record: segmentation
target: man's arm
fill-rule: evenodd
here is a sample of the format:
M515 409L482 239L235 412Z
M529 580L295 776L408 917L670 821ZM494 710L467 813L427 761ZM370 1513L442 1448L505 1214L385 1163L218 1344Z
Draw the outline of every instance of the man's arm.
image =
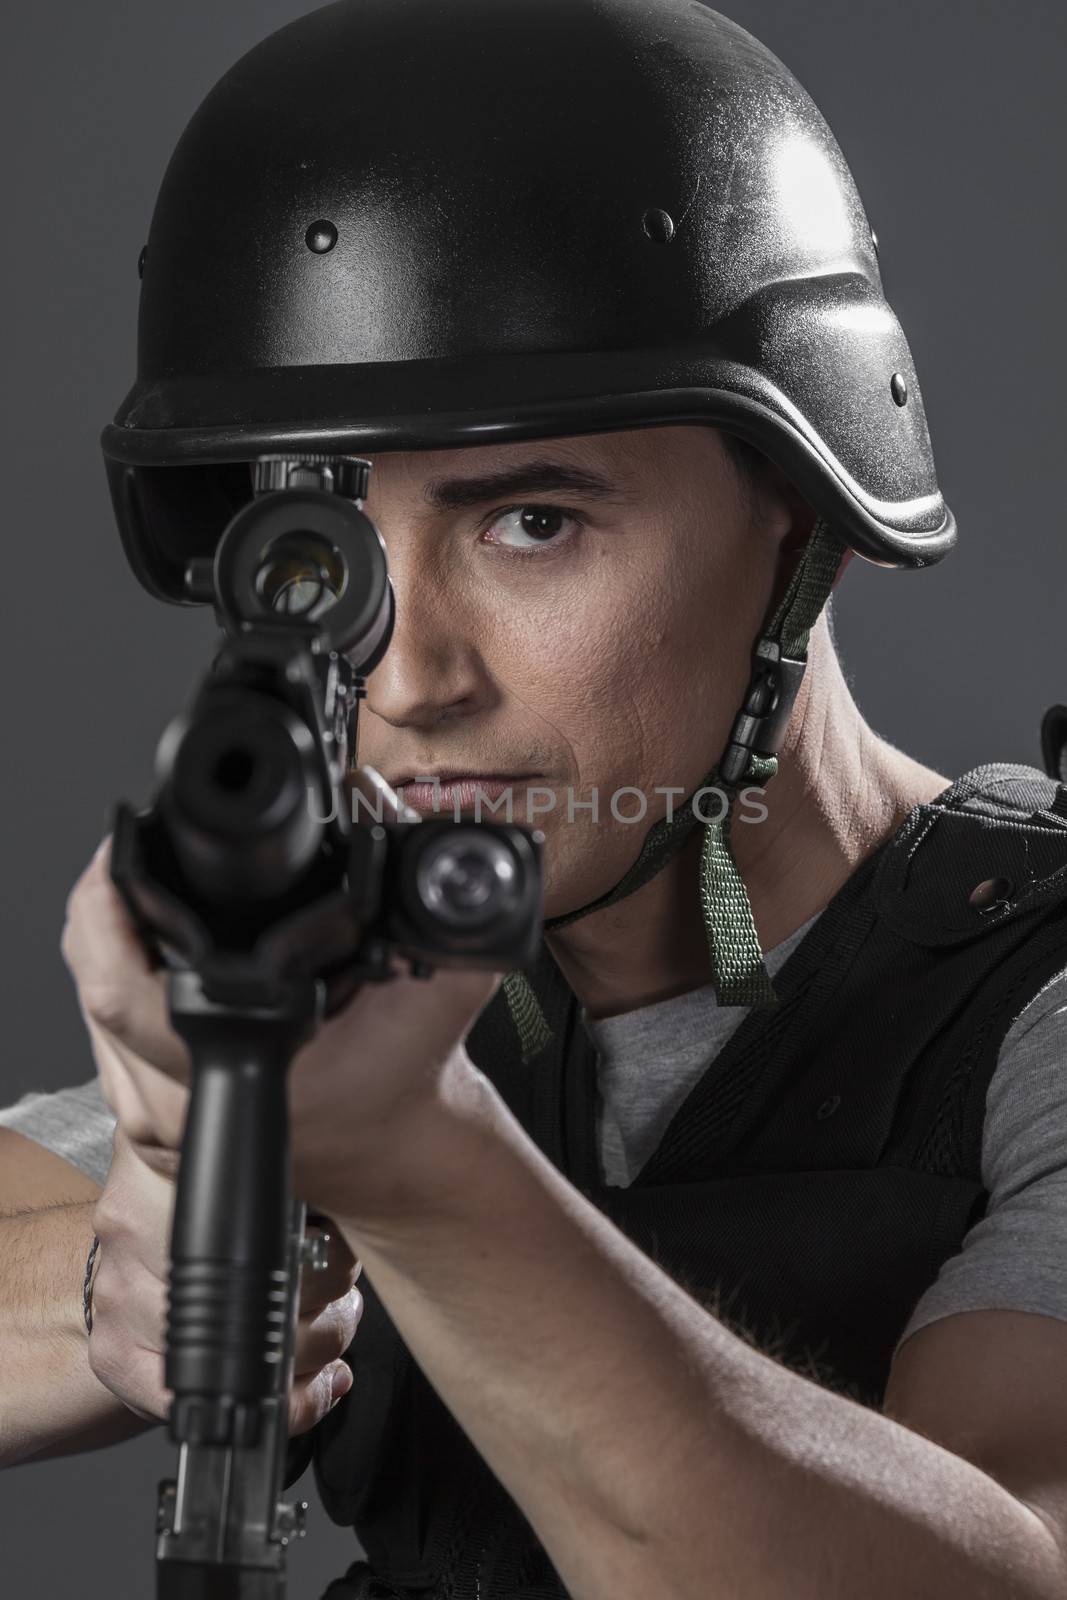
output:
M477 1073L450 1100L414 1109L388 1155L366 1164L343 1230L419 1364L541 1537L574 1600L692 1600L744 1595L747 1600L919 1600L1061 1600L1066 1588L1067 1326L1045 1317L960 1317L950 1362L969 1358L976 1382L958 1381L952 1425L931 1411L931 1397L944 1399L943 1332L925 1328L905 1345L890 1402L907 1422L864 1408L789 1371L725 1329L588 1203L539 1152ZM1040 1415L1044 1426L1032 1450L1026 1429ZM1014 1405L999 1387L1010 1373Z
M92 1213L101 1186L62 1158L10 1128L0 1126L0 1467L110 1445L158 1425L137 1416L90 1369L82 1306L82 1289L86 1259L93 1238Z

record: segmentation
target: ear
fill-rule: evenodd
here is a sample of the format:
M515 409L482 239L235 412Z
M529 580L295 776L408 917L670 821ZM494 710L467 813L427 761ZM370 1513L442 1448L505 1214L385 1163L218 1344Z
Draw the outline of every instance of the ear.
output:
M768 460L766 473L760 487L762 517L781 530L778 540L778 555L768 617L774 614L784 596L809 540L818 514L776 464Z

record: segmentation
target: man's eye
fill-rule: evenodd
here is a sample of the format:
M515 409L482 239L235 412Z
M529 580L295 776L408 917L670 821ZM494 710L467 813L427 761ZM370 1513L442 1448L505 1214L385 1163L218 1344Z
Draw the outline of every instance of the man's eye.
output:
M576 516L560 507L545 505L533 505L512 508L498 515L486 531L487 542L519 550L529 550L564 541L571 534L568 525L575 527L580 523Z

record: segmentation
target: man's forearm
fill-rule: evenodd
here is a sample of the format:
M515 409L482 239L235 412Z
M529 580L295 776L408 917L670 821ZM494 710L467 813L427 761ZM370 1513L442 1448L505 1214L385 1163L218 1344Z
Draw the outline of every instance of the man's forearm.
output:
M93 1238L91 1202L0 1217L0 1467L112 1444L154 1426L134 1413L94 1375L90 1366L82 1306L82 1289L86 1257Z
M1017 1600L1050 1600L1063 1593L1064 1571L1050 1534L1037 1516L978 1468L886 1417L799 1377L736 1337L633 1246L544 1159L491 1092L466 1089L467 1111L415 1119L394 1156L392 1178L381 1162L341 1227L419 1364L537 1531L575 1600L632 1600L652 1594L683 1600L744 1595L749 1600L898 1600L902 1594L948 1600L1011 1594Z

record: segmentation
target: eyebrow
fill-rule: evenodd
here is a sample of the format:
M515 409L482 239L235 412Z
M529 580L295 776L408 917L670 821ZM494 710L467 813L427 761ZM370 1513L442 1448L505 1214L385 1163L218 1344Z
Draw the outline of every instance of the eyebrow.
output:
M473 477L460 477L432 480L425 488L425 497L436 509L457 510L520 494L563 492L594 498L629 498L619 484L600 473L544 458L539 458L491 473Z

